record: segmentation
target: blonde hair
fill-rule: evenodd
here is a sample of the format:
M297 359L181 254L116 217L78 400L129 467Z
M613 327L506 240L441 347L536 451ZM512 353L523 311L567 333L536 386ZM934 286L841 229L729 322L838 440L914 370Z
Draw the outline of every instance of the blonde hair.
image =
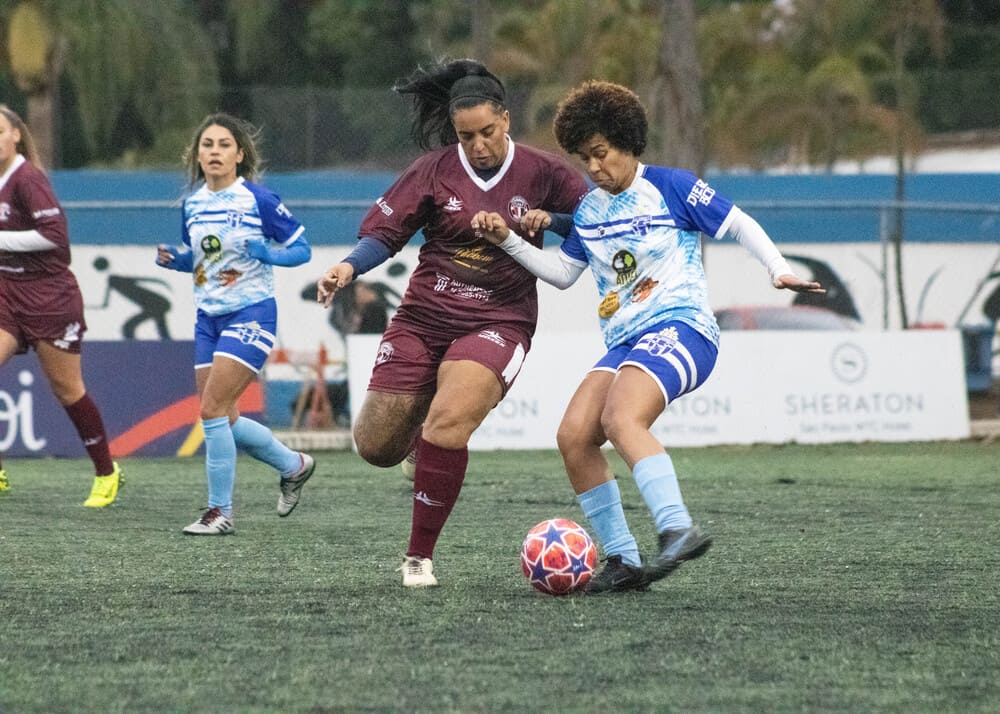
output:
M17 145L18 152L25 156L25 158L38 168L43 170L41 159L35 143L30 131L25 123L18 114L5 104L0 104L0 112L20 134L20 140Z

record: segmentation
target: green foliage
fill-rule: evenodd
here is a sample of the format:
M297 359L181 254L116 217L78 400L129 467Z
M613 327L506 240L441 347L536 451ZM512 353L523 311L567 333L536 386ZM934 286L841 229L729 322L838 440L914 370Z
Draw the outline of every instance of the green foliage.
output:
M219 92L218 76L213 48L204 28L196 22L183 0L166 0L150 3L127 0L49 0L45 6L69 45L66 71L74 86L84 135L92 155L113 156L135 144L135 137L116 131L119 119L126 109L132 108L153 137L179 126L192 127L213 107Z
M397 569L408 537L412 493L397 469L375 469L349 453L323 453L298 509L288 519L277 518L275 473L251 460L240 460L235 535L218 538L183 537L179 529L194 519L206 498L202 459L125 459L127 481L116 505L97 511L80 507L91 482L89 460L5 460L13 490L0 496L0 593L5 604L0 639L0 710L16 712L625 711L808 711L991 712L1000 698L1000 636L994 623L1000 602L1000 495L995 486L1000 444L965 442L673 449L688 508L715 537L714 549L646 592L620 596L551 598L533 592L517 569L520 540L532 524L555 515L582 520L556 452L473 452L465 488L439 543L434 566L442 586L424 591L403 590ZM628 518L645 554L654 546L650 517L623 465L614 458Z

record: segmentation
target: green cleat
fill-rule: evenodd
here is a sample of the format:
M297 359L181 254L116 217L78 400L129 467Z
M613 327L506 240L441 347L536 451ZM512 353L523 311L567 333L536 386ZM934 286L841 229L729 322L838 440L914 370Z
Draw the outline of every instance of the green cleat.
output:
M114 502L118 491L124 483L123 473L119 465L115 463L113 472L109 475L95 477L91 492L89 496L83 505L92 508L102 508L107 506Z

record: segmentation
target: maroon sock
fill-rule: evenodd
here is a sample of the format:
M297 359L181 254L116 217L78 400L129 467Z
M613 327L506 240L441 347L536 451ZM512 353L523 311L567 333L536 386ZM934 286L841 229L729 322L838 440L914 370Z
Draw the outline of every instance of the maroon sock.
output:
M417 460L413 486L414 494L411 534L407 555L431 558L438 538L448 517L460 494L468 462L468 448L447 449L436 446L420 438L418 444Z
M75 403L64 408L77 430L80 437L94 465L96 475L102 476L111 474L115 469L112 461L101 415L96 405L86 392L83 397Z

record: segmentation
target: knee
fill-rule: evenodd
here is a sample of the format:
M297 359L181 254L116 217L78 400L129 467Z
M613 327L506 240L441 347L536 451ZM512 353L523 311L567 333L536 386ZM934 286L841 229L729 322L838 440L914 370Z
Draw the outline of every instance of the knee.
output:
M579 419L569 417L563 419L559 426L556 436L557 446L562 454L574 454L596 443L599 447L604 441L593 435L593 425L589 425Z
M396 465L406 456L405 447L394 448L382 439L373 438L370 432L362 428L356 427L353 432L354 440L359 456L369 464L379 467L390 467Z
M625 435L629 430L635 427L627 422L625 416L618 410L606 408L601 415L601 426L608 439L612 444L617 445L621 437Z

